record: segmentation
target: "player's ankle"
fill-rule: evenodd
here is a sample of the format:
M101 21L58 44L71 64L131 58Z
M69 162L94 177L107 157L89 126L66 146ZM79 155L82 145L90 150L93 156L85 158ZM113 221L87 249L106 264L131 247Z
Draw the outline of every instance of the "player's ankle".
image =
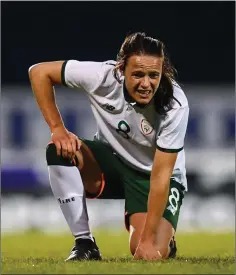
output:
M94 243L94 240L92 234L82 234L84 235L75 236L75 240L80 239L89 239L93 241Z

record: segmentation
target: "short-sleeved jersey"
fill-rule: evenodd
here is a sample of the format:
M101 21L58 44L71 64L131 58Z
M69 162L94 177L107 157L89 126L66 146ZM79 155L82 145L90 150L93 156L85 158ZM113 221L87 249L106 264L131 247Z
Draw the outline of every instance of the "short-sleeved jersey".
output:
M155 153L156 149L166 152L178 152L177 159L173 171L172 178L183 185L187 191L187 185L185 164L184 141L188 120L189 108L187 99L183 91L177 84L173 84L174 90L174 98L172 107L165 116L160 115L156 112L153 100L144 107L138 104L130 102L127 98L125 93L124 80L121 84L113 77L113 72L115 61L96 62L84 61L70 60L64 62L62 68L62 83L68 87L82 89L86 91L97 125L96 139L109 144L113 149L115 154L123 160L126 164L135 169L143 172L150 173L152 168Z

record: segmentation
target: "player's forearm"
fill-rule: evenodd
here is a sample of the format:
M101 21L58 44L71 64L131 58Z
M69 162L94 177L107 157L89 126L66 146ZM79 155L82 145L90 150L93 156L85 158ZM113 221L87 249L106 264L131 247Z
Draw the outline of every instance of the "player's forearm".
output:
M164 176L159 176L161 177L156 177L151 179L150 192L149 191L148 201L148 205L147 218L145 224L144 230L142 236L142 240L148 240L154 242L156 241L157 232L160 221L167 203L169 188L169 178L168 178Z
M49 126L51 131L55 128L57 127L64 126L60 113L56 104L54 89L53 85L49 77L45 74L41 72L37 69L30 69L29 74L30 80L33 92L40 109L46 121Z

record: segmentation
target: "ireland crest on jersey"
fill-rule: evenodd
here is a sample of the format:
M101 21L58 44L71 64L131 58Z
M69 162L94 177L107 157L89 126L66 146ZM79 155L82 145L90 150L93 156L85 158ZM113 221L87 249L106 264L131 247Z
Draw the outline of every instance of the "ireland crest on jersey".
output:
M152 133L153 129L153 128L149 122L145 119L142 119L141 122L141 130L144 135L150 135Z

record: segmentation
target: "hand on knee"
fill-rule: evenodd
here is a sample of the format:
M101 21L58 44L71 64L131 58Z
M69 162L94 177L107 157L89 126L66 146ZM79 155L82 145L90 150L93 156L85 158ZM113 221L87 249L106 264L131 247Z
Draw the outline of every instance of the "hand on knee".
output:
M157 247L157 251L159 251L162 257L162 259L167 259L169 255L170 249L169 247ZM138 242L137 244L131 243L130 244L130 251L133 256L134 256L135 253L138 245Z
M68 158L63 158L63 156L62 155L58 156L56 147L54 143L51 143L47 145L46 150L46 156L47 164L50 165L69 166L77 166L79 169L83 164L83 160L82 153L80 152L76 153L76 155L74 159L74 161L72 161Z

